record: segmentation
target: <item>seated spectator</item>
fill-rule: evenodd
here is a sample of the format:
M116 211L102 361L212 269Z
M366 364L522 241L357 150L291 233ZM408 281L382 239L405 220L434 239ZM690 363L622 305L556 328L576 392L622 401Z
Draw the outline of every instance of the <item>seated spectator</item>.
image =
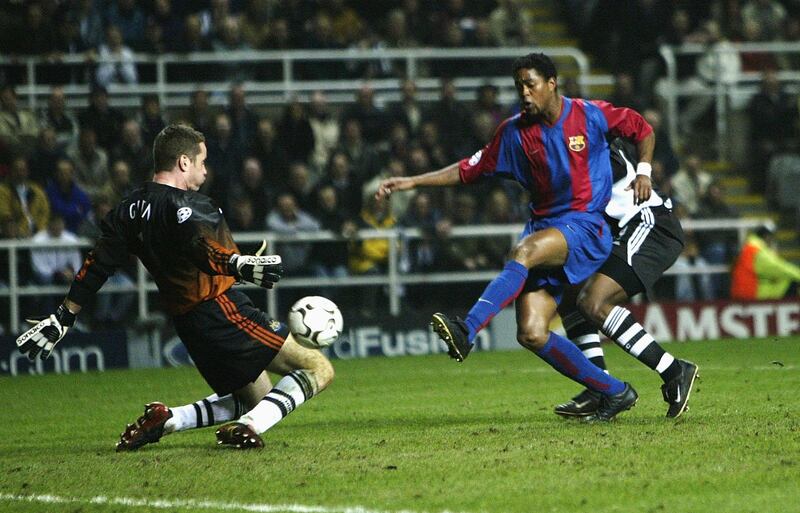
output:
M336 190L339 201L339 208L342 209L346 217L350 218L354 218L361 212L362 185L360 181L353 175L351 164L346 153L341 151L336 151L331 154L330 161L327 168L327 174L315 187L333 186Z
M381 181L390 177L407 176L405 162L395 157L390 157L382 170L362 186L362 194L365 195L372 191L376 191ZM412 190L406 190L402 191L396 191L390 196L384 200L390 202L391 211L396 218L403 219L413 198L415 197L416 191Z
M524 46L533 44L534 40L532 30L534 26L534 20L529 10L525 9L522 2L518 0L500 0L498 6L489 14L489 22L494 40L501 46Z
M390 248L390 239L365 239L351 241L349 249L349 270L354 275L372 275L385 273L387 268ZM387 229L396 226L396 220L391 213L389 203L375 198L374 194L367 194L363 200L364 206L356 222L359 229ZM367 287L361 297L361 314L367 317L374 315L378 302L379 287Z
M430 112L430 119L437 124L442 143L449 156L448 161L451 162L464 156L457 152L464 144L467 139L470 125L469 110L456 97L456 88L452 78L441 78L441 93L440 100L434 104ZM480 143L481 147L487 143L488 139Z
M93 129L97 137L98 144L107 152L112 150L113 146L117 144L124 120L123 114L118 110L109 106L107 90L104 87L94 86L90 92L88 108L79 114L79 121L80 127L89 127Z
M141 128L143 144L148 148L152 147L153 142L158 134L166 125L161 108L160 101L157 95L153 94L147 94L142 96L142 100L140 116L139 120Z
M19 108L17 95L13 85L7 84L0 87L0 146L4 147L10 153L28 156L32 152L39 134L39 125L38 121L32 112Z
M696 239L692 234L688 233L685 239L685 244L684 249L671 268L679 272L675 277L675 299L679 301L685 301L689 302L703 300L709 300L716 299L710 274L700 274L684 272L680 272L690 270L696 267L709 265L707 261L700 255L699 249Z
M175 44L175 51L180 53L201 52L208 52L213 50L211 40L203 32L203 19L199 14L194 13L186 16L183 25L183 29L179 36L179 38Z
M422 237L418 239L412 239L406 243L404 254L405 265L410 272L429 272L437 268L440 260L441 239L445 236L450 222L443 221L441 212L433 207L430 195L423 191L417 191L413 196L407 210L399 222L401 226L421 229Z
M50 214L50 203L42 187L29 179L29 172L27 162L23 157L17 157L12 160L8 175L4 181L0 183L0 238L27 238L40 231L46 229Z
M444 269L472 271L481 270L489 268L489 258L485 251L483 240L477 237L462 237L454 238L448 236L441 244L442 265ZM452 226L467 226L477 224L477 201L471 193L461 192L455 196L454 207L450 219Z
M245 232L264 231L263 217L259 222L254 212L255 208L252 200L247 196L237 196L235 193L232 197L230 209L226 212L226 217L230 230L234 232Z
M197 89L191 93L189 107L178 118L200 132L208 135L213 126L216 110L210 106L208 92L203 89Z
M230 198L227 203L234 209L236 203L245 199L249 201L253 217L252 230L264 230L266 226L266 217L271 209L274 200L272 191L275 187L267 183L259 160L254 157L246 157L243 162L241 171L231 187Z
M215 129L207 137L208 156L206 163L208 178L201 191L208 195L226 210L227 206L224 202L226 201L231 183L240 168L243 157L243 149L233 137L229 116L224 113L218 113L215 120Z
M627 73L619 73L614 78L614 88L609 102L618 107L625 107L633 109L642 113L644 105L642 100L637 93L633 77Z
M339 124L338 120L331 112L325 94L321 91L316 91L312 94L309 106L309 122L312 129L314 141L314 148L311 154L310 163L318 172L324 169L327 165L332 151L337 147L340 134Z
M139 122L133 119L129 119L124 122L119 143L114 146L110 153L111 161L123 161L127 164L130 177L130 181L134 184L140 184L151 179L153 174L152 151L152 146L146 146L143 140L143 135Z
M31 266L36 283L43 285L69 285L84 262L78 247L51 247L54 243L77 242L78 238L74 233L66 230L63 218L57 215L53 215L48 222L46 229L38 232L33 236L32 241L37 247L30 251ZM45 295L40 308L44 311L52 311L56 304L56 298Z
M67 230L73 233L77 232L81 223L85 220L92 210L91 202L88 196L77 184L75 180L75 167L70 159L61 159L57 163L54 179L47 186L46 191L52 214L60 216L64 220Z
M87 194L91 196L97 194L107 183L109 179L108 166L108 157L106 151L97 145L97 138L93 129L89 127L83 127L80 132L78 142L67 150L67 155L75 169L75 180L79 187Z
M311 232L319 230L320 224L311 214L300 208L293 194L284 192L279 195L276 201L276 205L268 215L266 220L267 228L276 234L289 235L304 231ZM288 242L276 244L276 252L282 256L285 275L300 275L309 273L311 244L307 242Z
M496 188L491 190L487 198L483 211L482 223L492 225L500 225L517 223L523 219L514 216L514 211L509 197L502 188ZM489 237L483 238L483 245L486 256L488 268L501 269L507 260L509 248L509 238L506 234L502 236Z
M342 239L333 241L317 242L313 244L310 257L311 267L311 272L314 276L326 278L339 278L348 276L348 239L352 238L357 230L355 222L344 214L339 202L337 190L331 184L317 188L317 202L313 214L320 224L320 229L329 231ZM338 302L337 295L345 296L348 294L336 293L336 288L326 288L321 290L319 294Z
M79 131L79 126L77 121L73 115L66 110L64 90L62 86L55 86L52 90L47 102L47 106L40 117L42 128L48 127L54 130L56 137L57 143L62 150L68 147L77 140Z
M39 184L44 186L47 182L54 174L57 161L66 156L65 152L59 147L56 136L56 132L51 127L45 127L40 132L38 143L31 156L29 165L30 173L30 178Z
M104 21L98 3L93 0L81 0L71 5L71 7L67 12L67 19L78 28L78 34L76 51L81 52L96 48L101 44L104 36L103 29Z
M120 38L135 49L139 49L143 41L145 30L146 18L144 12L138 5L136 0L113 0L110 4L107 10L106 19L106 26L115 26L120 34Z
M131 172L130 167L125 160L115 160L111 165L109 171L109 181L101 190L98 196L108 198L112 205L116 205L132 191L135 185L141 184L134 184L131 179Z
M474 116L480 113L485 113L491 116L492 123L496 128L508 115L508 110L501 105L498 100L499 91L497 87L491 84L484 84L477 89L475 111L472 116ZM490 139L485 140L487 143Z
M373 146L367 143L363 137L361 124L356 118L343 121L339 148L346 152L353 166L354 173L362 180L367 180L372 177L376 167L377 154Z
M421 125L424 117L423 107L419 102L417 98L417 87L414 81L410 79L407 79L402 82L401 91L402 96L401 101L390 109L389 116L393 121L402 123L406 128L407 132L410 136L415 137L419 134Z
M109 25L106 29L106 42L99 46L97 56L98 64L95 76L96 83L103 87L107 87L112 84L138 84L138 76L133 51L129 47L124 45L120 29L113 25Z
M236 83L230 88L229 95L229 103L226 111L231 121L232 130L232 134L234 138L241 147L246 147L254 137L257 131L259 119L258 115L247 105L244 87L240 84Z
M284 183L287 177L289 164L287 154L277 138L277 132L272 121L268 118L264 117L259 120L256 135L249 148L248 153L259 160L263 171L265 181L273 186Z
M736 251L738 240L735 230L711 230L704 232L699 242L701 255L710 264L729 264ZM718 181L714 181L708 187L706 194L702 197L700 208L695 216L700 219L733 219L738 217L737 212L726 203L724 189ZM729 289L729 276L725 274L716 274L711 278L715 297L724 297Z
M683 165L671 180L673 198L685 207L690 215L693 216L698 212L700 199L705 195L708 187L712 181L711 175L702 169L702 163L699 157L695 154L691 154L686 157Z
M776 250L776 240L774 230L763 226L749 235L731 270L731 299L743 300L777 299L797 296L800 282L800 267L789 262L779 256Z
M346 109L342 115L342 120L345 122L350 119L354 119L358 121L363 132L364 137L368 143L375 143L384 138L384 128L388 123L388 116L383 110L379 108L375 102L374 90L370 86L365 85L356 93L356 102Z
M658 142L654 151L654 160L660 161L664 167L664 171L667 177L671 177L677 172L679 165L678 159L674 152L669 132L663 124L661 113L655 109L647 109L641 113L645 119L651 126Z
M279 142L286 152L289 160L307 163L315 145L313 130L307 116L304 105L295 97L286 107L286 108L277 129Z
M304 162L295 162L290 165L285 185L284 191L290 193L301 209L308 212L312 211L315 205L314 190L316 184L312 178L309 168Z
M743 23L754 22L758 23L762 28L764 39L768 41L781 39L783 30L784 23L787 17L787 12L785 7L779 2L775 0L748 0L743 7L741 13Z

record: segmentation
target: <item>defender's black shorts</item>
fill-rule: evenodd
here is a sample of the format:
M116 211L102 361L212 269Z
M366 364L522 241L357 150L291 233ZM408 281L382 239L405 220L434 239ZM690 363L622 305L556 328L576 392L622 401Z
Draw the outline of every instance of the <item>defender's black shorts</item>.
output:
M684 235L678 219L674 216L671 210L663 206L643 208L638 215L631 219L614 238L611 255L598 271L616 281L623 289L629 297L650 290L653 285L676 260L684 248Z
M249 297L240 291L230 289L218 297L200 304L187 313L173 317L176 330L202 376L216 393L221 396L237 390L254 381L279 352L289 332L285 324L267 317L265 313L255 307Z

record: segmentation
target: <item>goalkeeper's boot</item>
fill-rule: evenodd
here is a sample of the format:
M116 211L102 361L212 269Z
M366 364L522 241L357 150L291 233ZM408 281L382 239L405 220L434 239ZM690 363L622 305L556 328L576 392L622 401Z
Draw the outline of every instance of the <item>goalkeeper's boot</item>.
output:
M259 434L256 433L248 424L240 422L231 422L220 427L216 432L217 444L230 446L239 449L255 449L264 447L264 443Z
M431 325L436 333L447 344L449 356L459 362L463 362L466 358L474 345L468 339L468 329L464 321L456 317L453 321L441 313L436 313L432 315Z
M691 362L684 360L677 360L680 367L680 373L661 387L664 400L669 405L666 417L671 418L676 418L689 408L687 405L693 386L695 380L698 376L698 366Z
M589 416L587 420L591 422L607 422L613 420L619 413L629 410L635 405L638 400L638 395L629 383L625 383L625 387L622 392L614 395L602 395L597 410L593 415Z
M116 446L116 452L127 451L133 451L146 444L159 442L164 433L164 425L173 415L170 409L162 403L158 402L153 402L145 405L144 413L132 424L128 424L124 432L120 435L120 439Z
M589 389L584 390L567 402L556 406L553 411L558 415L565 417L586 417L595 413L599 406L601 398L601 394Z

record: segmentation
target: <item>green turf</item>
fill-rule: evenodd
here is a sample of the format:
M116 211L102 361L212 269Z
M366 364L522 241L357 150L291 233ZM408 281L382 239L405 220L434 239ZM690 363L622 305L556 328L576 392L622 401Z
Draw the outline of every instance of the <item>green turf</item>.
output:
M665 420L658 376L614 347L606 346L609 363L619 376L634 383L640 394L639 405L610 425L591 425L560 419L551 413L553 407L578 389L528 352L476 353L461 365L441 356L336 361L337 378L331 388L265 435L267 450L244 452L216 448L212 429L175 434L135 453L117 454L112 449L125 423L137 417L145 401L159 399L174 405L195 401L208 393L204 383L192 368L0 379L2 418L0 425L0 495L50 494L81 499L97 496L177 500L191 499L254 504L298 504L328 507L360 506L384 511L549 512L800 512L800 338L669 344L668 350L699 363L702 375L693 393L690 412L678 421ZM47 505L0 499L0 511L139 512L149 508L78 503Z

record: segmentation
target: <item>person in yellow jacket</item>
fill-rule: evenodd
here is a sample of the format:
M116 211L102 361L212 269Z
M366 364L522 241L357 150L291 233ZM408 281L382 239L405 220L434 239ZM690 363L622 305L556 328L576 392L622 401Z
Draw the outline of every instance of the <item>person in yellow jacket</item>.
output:
M50 215L50 205L46 194L41 186L28 179L29 174L27 162L23 157L17 157L12 161L7 179L0 184L0 238L27 238L38 232L47 228Z
M764 226L748 237L732 268L731 298L742 300L765 299L777 299L797 295L797 286L800 281L800 267L789 262L779 256L773 247L775 239L774 231Z
M390 245L389 239L365 239L351 241L349 249L349 267L352 275L378 274L385 271L388 264ZM396 220L391 213L391 209L388 202L375 199L372 194L365 195L364 206L357 221L358 229L387 229L396 226ZM380 288L373 286L367 288L361 296L361 314L369 318L374 314Z

